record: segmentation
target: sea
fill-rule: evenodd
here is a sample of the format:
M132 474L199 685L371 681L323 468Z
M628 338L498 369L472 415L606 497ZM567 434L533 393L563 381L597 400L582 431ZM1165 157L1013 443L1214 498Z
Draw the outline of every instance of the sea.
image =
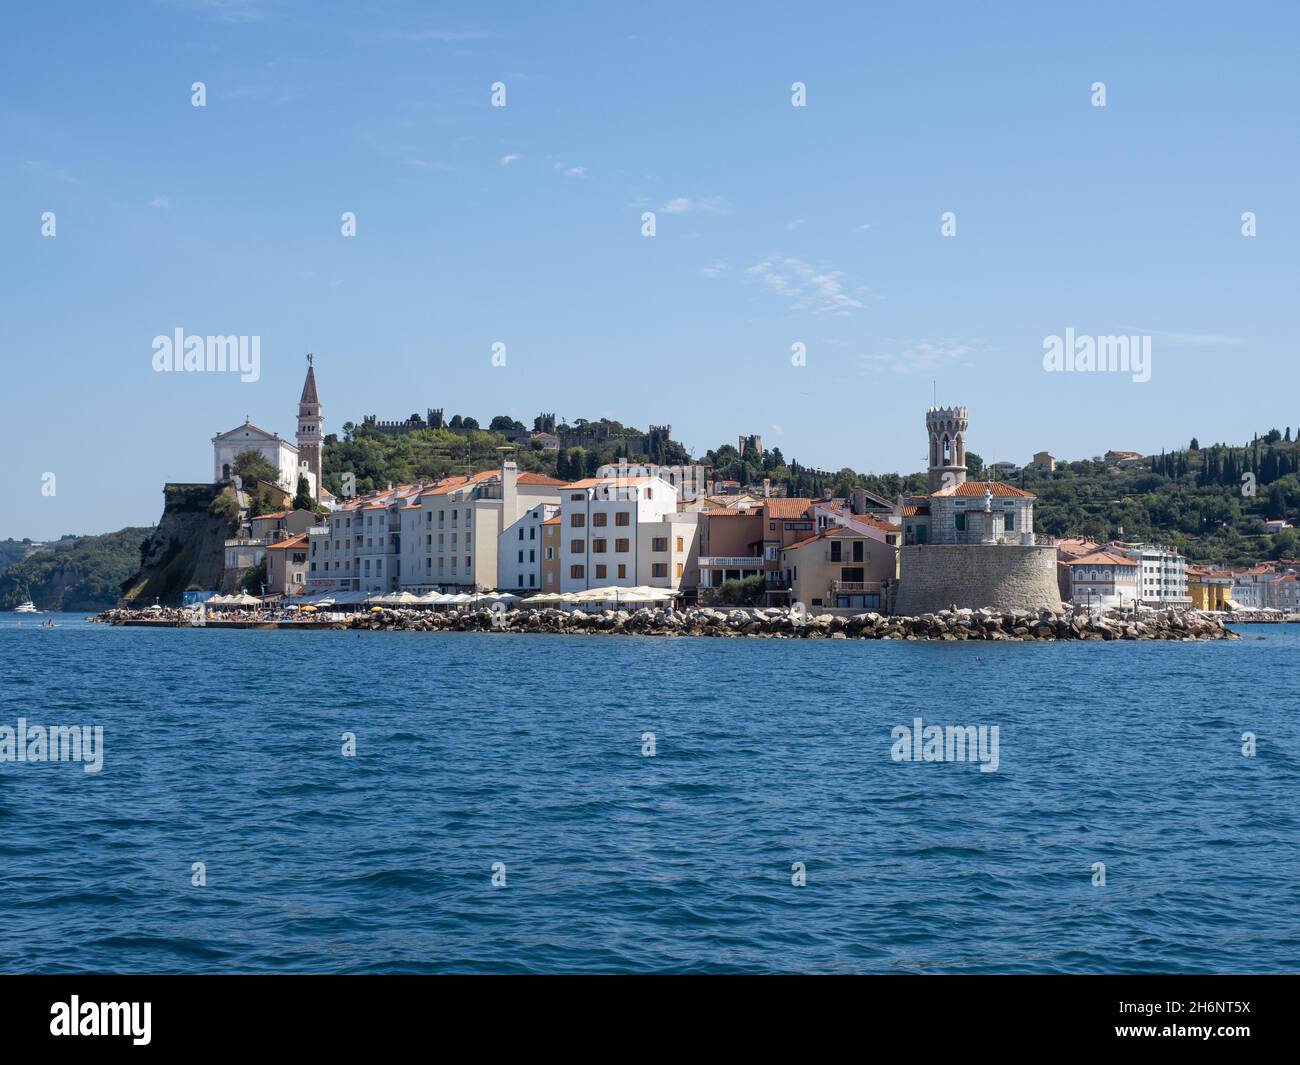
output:
M452 633L229 631L108 627L71 615L0 615L0 757L8 727L10 760L0 761L0 971L12 973L1273 973L1300 970L1300 729L1300 626L1241 626L1242 642L934 643ZM80 761L18 760L19 718L30 746L34 727L79 726L102 743ZM985 760L943 743L905 760L918 717L921 727L985 726Z

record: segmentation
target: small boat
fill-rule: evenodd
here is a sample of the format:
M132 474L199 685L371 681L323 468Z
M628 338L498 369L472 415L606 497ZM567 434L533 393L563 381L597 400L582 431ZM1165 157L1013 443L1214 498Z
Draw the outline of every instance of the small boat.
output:
M14 608L14 613L25 614L35 614L40 612L31 600L29 598Z

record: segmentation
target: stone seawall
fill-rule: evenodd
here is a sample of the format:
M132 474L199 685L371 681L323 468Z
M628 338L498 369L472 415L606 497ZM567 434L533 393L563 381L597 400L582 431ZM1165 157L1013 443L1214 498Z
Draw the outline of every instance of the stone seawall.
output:
M935 612L951 607L1008 611L1060 610L1062 604L1056 571L1057 555L1054 547L1043 545L922 545L901 547L900 584L895 610L899 615L912 616Z
M969 610L943 611L910 618L868 612L856 615L808 615L777 608L698 609L684 612L653 608L586 613L549 609L496 610L480 608L446 612L399 609L374 610L323 623L256 621L228 623L221 627L260 627L415 632L475 632L698 637L751 637L771 639L851 639L920 641L1157 640L1191 641L1241 638L1218 619L1171 611L1126 615L1115 611L1094 613ZM163 626L183 625L182 610L158 615L121 609L108 611L91 620L117 625L148 624Z

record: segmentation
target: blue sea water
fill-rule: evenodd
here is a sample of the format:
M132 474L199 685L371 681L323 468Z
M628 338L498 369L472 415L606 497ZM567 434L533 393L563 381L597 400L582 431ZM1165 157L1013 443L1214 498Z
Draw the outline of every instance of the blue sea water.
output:
M1300 970L1297 682L1300 678L1300 629L1284 626L1242 627L1244 642L1031 644L739 640L486 634L232 632L109 628L62 615L57 630L0 614L0 723L103 725L104 766L95 774L74 763L0 763L0 972L1271 972ZM926 723L999 725L1001 765L893 762L891 729L920 715ZM1244 731L1257 735L1257 756L1242 756ZM342 733L356 734L356 757L342 756ZM654 732L656 755L642 756L642 733ZM792 885L792 864L805 863L806 886ZM1106 884L1093 886L1093 863L1105 862ZM505 863L505 887L493 887L493 864ZM193 863L204 862L206 885L192 885Z

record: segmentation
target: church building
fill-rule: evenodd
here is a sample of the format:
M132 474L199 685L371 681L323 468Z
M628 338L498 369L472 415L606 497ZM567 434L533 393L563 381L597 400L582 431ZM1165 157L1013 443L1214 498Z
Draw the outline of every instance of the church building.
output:
M314 373L313 358L309 354L307 373L300 399L297 423L296 444L275 433L256 427L247 417L243 424L213 437L213 482L228 481L233 475L236 456L246 450L256 450L279 471L278 483L289 493L296 492L299 475L306 476L313 499L320 497L321 460L323 416Z

